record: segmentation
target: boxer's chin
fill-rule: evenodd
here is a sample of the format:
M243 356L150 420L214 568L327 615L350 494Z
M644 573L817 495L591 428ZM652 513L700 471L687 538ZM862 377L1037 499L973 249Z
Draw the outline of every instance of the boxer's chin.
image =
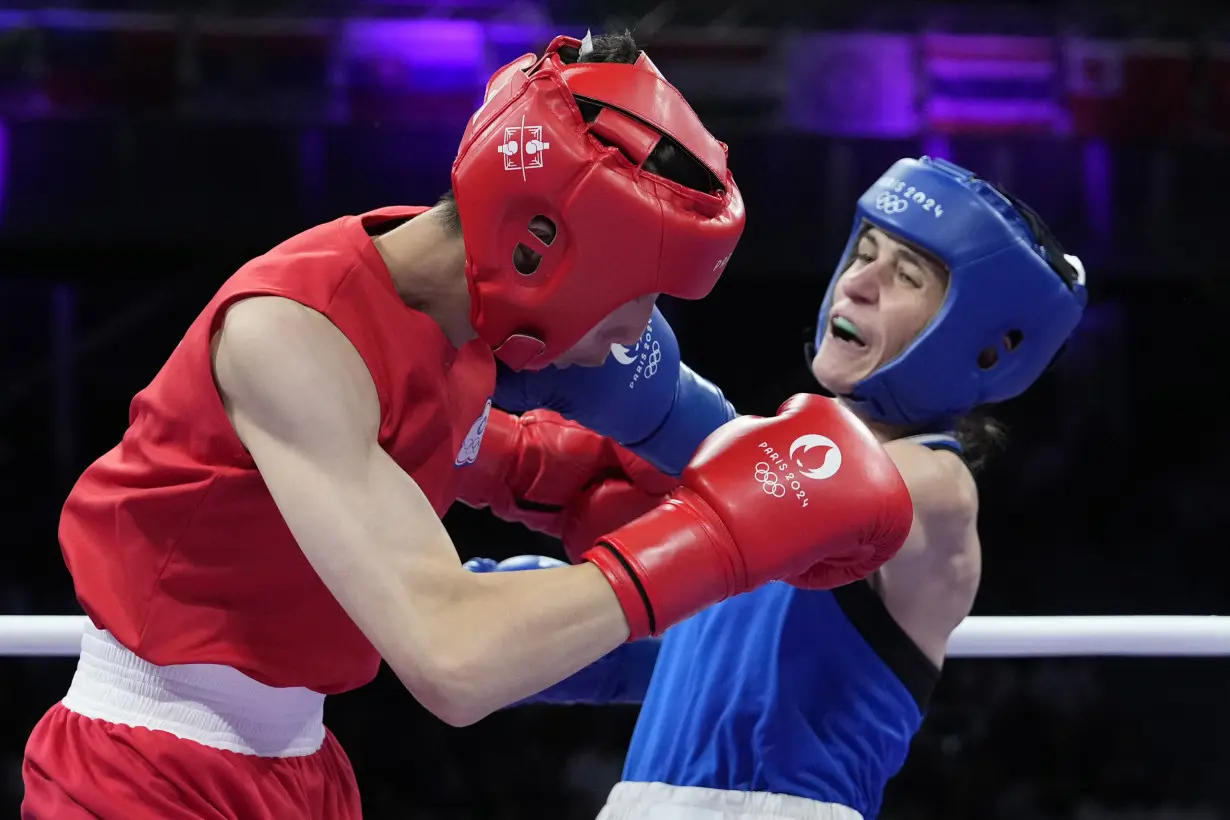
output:
M577 367L594 368L603 366L610 355L610 345L594 346L581 344L563 352L553 363L558 369L564 369L575 366Z
M824 344L812 360L811 372L818 383L831 393L839 396L850 394L857 383L867 376L872 368L865 362L856 361L847 356L834 351L831 345Z
M569 369L574 363L573 349L566 349L553 359L550 366L557 369Z

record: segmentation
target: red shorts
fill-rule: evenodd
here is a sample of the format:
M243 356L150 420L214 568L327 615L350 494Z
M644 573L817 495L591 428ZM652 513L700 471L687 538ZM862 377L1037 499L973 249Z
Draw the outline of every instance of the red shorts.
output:
M285 758L261 757L214 749L164 732L115 724L79 715L57 703L39 722L27 744L22 770L26 792L21 809L21 820L184 820L200 818L246 820L359 820L362 815L357 785L349 760L331 732L320 749L311 755Z
M21 820L183 820L202 818L210 820L360 820L361 804L353 770L339 743L322 725L324 697L303 689L276 689L264 686L231 668L202 665L158 668L139 659L104 632L87 627L78 668L67 695L39 721L28 742L22 767L25 792Z

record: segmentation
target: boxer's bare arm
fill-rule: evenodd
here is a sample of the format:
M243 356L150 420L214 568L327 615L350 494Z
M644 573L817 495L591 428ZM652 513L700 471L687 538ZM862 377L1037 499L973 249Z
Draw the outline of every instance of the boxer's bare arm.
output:
M600 571L591 564L534 572L478 574L466 572L448 535L420 488L377 444L380 410L375 386L359 354L339 330L322 315L290 300L261 296L231 307L212 347L217 386L237 434L252 455L274 499L306 557L339 602L418 700L445 722L462 726L561 680L622 644L629 627L612 589Z
M937 667L942 665L950 635L972 609L980 578L981 554L977 530L978 496L974 479L955 453L931 450L909 441L897 441L884 444L909 488L914 508L914 521L909 536L899 552L879 570L873 582L892 617Z

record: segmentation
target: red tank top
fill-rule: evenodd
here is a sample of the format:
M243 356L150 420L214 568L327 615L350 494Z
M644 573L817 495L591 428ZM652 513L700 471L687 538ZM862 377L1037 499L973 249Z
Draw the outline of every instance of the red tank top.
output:
M131 402L129 427L120 444L89 467L67 497L58 533L78 598L90 618L137 655L153 664L211 663L229 665L270 686L303 686L330 695L369 683L379 669L378 653L340 607L300 551L223 409L212 374L209 344L229 305L253 295L276 295L294 300L325 314L347 337L364 359L376 386L381 406L380 445L414 478L441 517L456 498L457 470L474 460L493 392L495 373L492 351L478 339L454 350L434 320L408 307L396 292L387 268L369 237L367 226L414 216L426 210L400 208L342 219L307 230L247 264L231 277L203 311L150 384Z

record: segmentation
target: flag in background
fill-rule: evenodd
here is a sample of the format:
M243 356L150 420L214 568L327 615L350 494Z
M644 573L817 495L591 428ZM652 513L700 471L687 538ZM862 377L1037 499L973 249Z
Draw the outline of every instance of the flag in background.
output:
M204 18L196 29L195 58L189 71L193 78L188 110L201 114L250 117L316 116L327 110L333 41L336 27L331 21L300 19L250 19Z
M924 122L931 130L943 133L1049 133L1061 126L1064 120L1060 99L1060 75L1054 46L1051 38L937 34L922 35L922 68L926 98L924 105Z
M1206 124L1212 132L1222 137L1230 137L1230 45L1210 45L1208 53L1208 69L1209 73L1208 94L1206 113Z
M785 45L789 84L786 90L786 115L790 126L804 131L854 137L903 138L915 135L919 127L916 37L908 35L880 34L800 34L788 38Z
M182 82L178 68L181 39L178 20L169 15L125 15L127 21L118 33L114 66L110 69L114 74L116 103L130 111L170 111L180 99Z
M115 78L112 69L117 63L120 41L119 31L102 14L58 10L42 17L39 22L42 39L42 58L45 66L40 77L47 100L57 112L77 114L88 111L95 112L108 110L115 105Z
M1141 40L1129 41L1108 41L1070 38L1064 42L1065 93L1074 134L1101 138L1185 136L1191 130L1196 77L1196 46L1189 43Z

